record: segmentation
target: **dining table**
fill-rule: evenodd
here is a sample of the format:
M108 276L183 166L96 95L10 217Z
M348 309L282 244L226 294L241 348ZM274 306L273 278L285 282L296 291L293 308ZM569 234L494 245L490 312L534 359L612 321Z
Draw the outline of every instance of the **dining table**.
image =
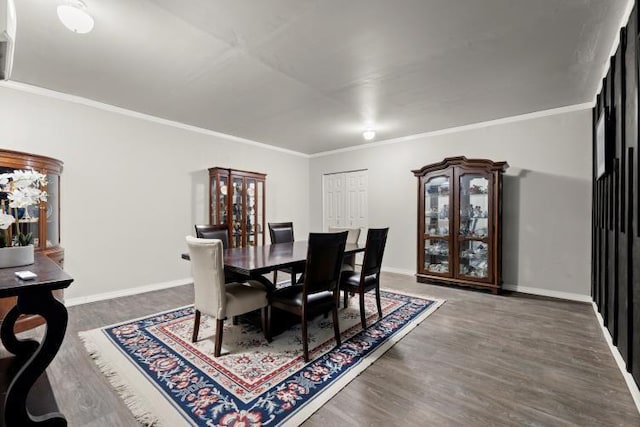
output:
M291 268L293 272L292 277L296 277L297 273L304 273L305 264L307 256L308 241L295 241L291 242L269 244L262 246L253 246L229 248L223 251L223 260L225 271L261 282L270 291L276 290L276 284L267 278L265 274L284 268ZM345 255L364 252L365 244L347 243L345 247ZM188 253L184 253L180 256L186 260L190 259Z

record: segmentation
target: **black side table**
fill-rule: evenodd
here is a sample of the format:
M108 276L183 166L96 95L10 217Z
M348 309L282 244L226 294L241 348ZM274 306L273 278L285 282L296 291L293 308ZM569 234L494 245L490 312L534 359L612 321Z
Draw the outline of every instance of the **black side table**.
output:
M67 426L67 421L61 413L55 412L35 417L29 413L26 403L27 395L38 378L43 374L61 346L67 326L68 314L65 306L53 296L52 291L68 287L74 281L56 263L44 255L35 253L35 264L20 267L0 269L0 297L8 297L17 296L17 304L7 314L0 327L0 337L5 348L16 356L22 365L11 381L7 391L4 403L4 422L7 427L48 426ZM46 332L41 344L33 340L18 340L14 332L15 322L21 314L36 314L42 316L46 323ZM38 275L34 280L19 280L14 273L22 270L30 270Z

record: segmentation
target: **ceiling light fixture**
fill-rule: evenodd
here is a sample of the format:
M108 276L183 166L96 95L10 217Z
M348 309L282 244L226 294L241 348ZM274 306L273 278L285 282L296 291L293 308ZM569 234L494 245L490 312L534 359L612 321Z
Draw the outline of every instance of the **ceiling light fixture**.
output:
M57 14L61 22L71 31L80 34L84 34L90 32L94 26L94 19L88 14L86 4L81 0L69 0L64 4L57 6Z
M365 140L369 141L375 138L376 132L372 129L369 128L365 130L362 135Z

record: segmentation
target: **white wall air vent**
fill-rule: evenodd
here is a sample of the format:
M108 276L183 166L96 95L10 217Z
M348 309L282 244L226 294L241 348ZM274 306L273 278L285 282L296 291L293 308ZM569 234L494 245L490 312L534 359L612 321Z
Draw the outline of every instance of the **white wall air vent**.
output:
M0 0L0 80L8 80L11 74L13 63L16 29L16 15L14 1L12 0Z

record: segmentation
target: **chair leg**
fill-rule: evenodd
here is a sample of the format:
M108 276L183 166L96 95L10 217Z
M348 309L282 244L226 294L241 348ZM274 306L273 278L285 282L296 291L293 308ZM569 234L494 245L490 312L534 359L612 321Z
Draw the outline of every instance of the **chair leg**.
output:
M333 307L332 311L333 315L333 319L334 333L336 342L336 346L340 346L341 344L340 331L338 315L338 306L337 302L339 301L339 295L336 302Z
M364 292L360 292L359 295L360 309L360 313L362 328L366 330L366 321L364 296Z
M270 332L271 314L271 307L268 305L262 308L262 326L264 335L267 342L272 342L271 331Z
M274 270L273 281L273 285L277 287L277 270Z
M222 337L223 333L224 319L217 319L216 322L216 329L215 336L216 334L215 342L214 355L215 357L219 357L221 353Z
M309 361L308 343L307 322L306 314L303 308L301 323L302 334L303 348L304 358L305 362Z
M380 290L379 286L376 286L375 290L376 294L376 300L379 318L382 318L381 299L380 298Z
M199 330L200 323L201 313L199 310L195 310L195 316L194 325L193 329L192 342L196 342Z
M347 308L348 306L348 293L345 289L344 294L344 308Z

